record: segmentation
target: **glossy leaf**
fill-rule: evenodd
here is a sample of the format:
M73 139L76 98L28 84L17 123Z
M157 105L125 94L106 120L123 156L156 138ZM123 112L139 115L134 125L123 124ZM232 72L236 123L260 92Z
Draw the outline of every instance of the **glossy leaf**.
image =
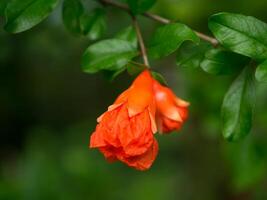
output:
M5 11L6 17L6 21L5 30L9 32L16 33L24 31L29 29L36 25L46 18L53 10L59 1L60 0L14 0L9 2L7 6Z
M224 47L230 50L243 55L250 57L257 60L265 60L267 57L267 24L255 18L250 16L246 16L238 14L224 13L221 13L214 15L210 18L209 23L209 27L215 36Z
M85 52L82 59L82 67L84 71L90 73L94 73L101 70L119 70L123 67L134 57L138 54L138 53L134 47L128 42L124 40L116 39L107 39L109 40L105 40L101 41L89 46Z
M187 40L190 40L196 43L200 42L199 41L199 38L197 36L190 28L183 24L177 23L173 23L171 24L165 25L157 29L151 40L148 50L149 55L155 58L160 58L168 55L172 53L179 48L182 43Z
M262 82L267 82L267 60L266 60L260 64L257 68L256 71L255 76L257 80L257 81Z
M238 71L244 67L249 61L249 58L246 57L232 52L220 49L211 49L205 53L205 57L201 63L200 65L203 70L208 73L218 75L232 74Z
M251 66L248 66L242 71L235 81L234 81L225 95L222 106L222 112L223 132L223 137L230 141L235 141L242 138L247 135L250 131L252 124L252 116L255 98L253 83Z
M116 38L128 41L129 42L136 48L137 48L137 38L136 33L133 27L131 26L128 27L122 30L115 35L115 39Z
M89 39L94 40L99 39L105 33L106 29L106 23L105 18L106 14L104 10L102 9L96 9L93 11L88 15L89 14L85 14L81 17L80 22L81 20L81 26L83 34L87 36Z
M199 46L193 43L185 43L178 51L178 53L176 59L176 64L181 67L192 68L196 68L200 66L200 64L204 57L205 53L207 50L213 48L211 47L213 46L208 43L204 42L200 42Z
M105 78L106 78L110 81L113 81L116 77L127 69L128 72L132 70L131 69L136 71L137 70L139 69L136 65L136 63L131 61L129 63L124 66L115 66L111 67L117 69L115 70L103 70L103 74ZM122 30L115 35L115 38L127 41L128 42L137 50L137 39L135 31L132 26L130 26ZM135 63L135 64L129 64L131 63Z
M139 14L144 12L148 10L153 6L156 1L157 0L127 0L129 6L133 14Z
M82 3L78 0L64 0L63 7L62 16L65 27L71 32L75 34L80 34L81 32L80 19L83 14L84 11Z

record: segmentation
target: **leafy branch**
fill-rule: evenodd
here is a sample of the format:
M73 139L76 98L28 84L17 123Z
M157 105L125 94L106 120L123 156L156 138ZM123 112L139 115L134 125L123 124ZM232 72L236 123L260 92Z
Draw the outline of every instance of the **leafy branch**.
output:
M112 1L108 0L101 0L99 1L105 5L108 5L113 6L126 11L130 13L131 13L130 7L125 4ZM164 18L158 15L147 12L143 12L142 15L156 21L161 23L164 24L168 24L172 22L171 20ZM203 33L196 31L195 30L196 35L200 38L210 43L215 47L218 46L219 43L218 40Z

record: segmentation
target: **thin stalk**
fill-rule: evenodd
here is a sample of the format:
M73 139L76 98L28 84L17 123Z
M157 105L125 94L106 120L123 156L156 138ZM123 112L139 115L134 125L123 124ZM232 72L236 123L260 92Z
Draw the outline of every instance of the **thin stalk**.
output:
M135 29L137 36L139 46L141 53L142 58L143 58L144 63L148 68L149 66L150 68L148 59L146 49L142 35L139 24L138 23L135 16L132 16L133 25Z

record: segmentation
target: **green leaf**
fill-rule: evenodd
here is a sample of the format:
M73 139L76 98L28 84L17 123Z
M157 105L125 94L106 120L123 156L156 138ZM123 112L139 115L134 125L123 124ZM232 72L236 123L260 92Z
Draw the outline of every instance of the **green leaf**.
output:
M248 63L250 59L241 55L228 51L220 49L212 49L208 51L207 51L203 60L200 65L203 70L208 73L216 75L227 75L232 74L239 71L241 69Z
M255 18L250 16L246 16L238 14L224 13L220 13L212 16L209 20L209 27L215 36L224 47L233 51L240 54L250 57L257 60L265 60L267 57L267 24Z
M222 106L222 112L223 134L224 138L230 141L235 141L242 138L247 135L250 131L252 124L252 116L255 98L253 81L252 76L252 68L253 67L249 66L244 69L233 83L225 95Z
M129 42L136 48L137 48L137 38L136 33L133 27L132 26L128 26L128 27L122 30L115 35L115 39L116 38L128 41Z
M156 80L163 85L166 86L168 85L166 80L160 73L153 71L151 71L151 73L154 79Z
M199 42L199 38L197 36L190 28L183 24L177 23L173 23L171 24L165 25L158 28L153 36L149 46L148 51L149 55L155 58L160 58L168 55L172 53L179 48L179 47L184 41L189 40L193 41L193 42L197 43Z
M53 10L59 1L60 0L14 0L9 2L5 10L6 17L6 21L5 30L12 33L18 33L29 29L36 25L46 18Z
M119 70L123 67L134 57L138 55L138 53L134 47L128 42L124 40L116 39L108 39L96 43L88 47L83 56L82 61L82 67L84 71L89 73L93 73L97 72L101 70Z
M129 6L133 14L139 14L144 12L148 10L155 4L156 0L127 0Z
M178 53L176 59L176 63L178 66L190 68L197 68L201 65L200 64L204 57L205 53L207 50L212 48L212 45L208 43L204 42L200 42L199 45L197 45L193 43L185 43L178 51Z
M136 75L140 73L146 69L147 67L143 64L132 61L130 61L127 65L127 70L128 74L134 76L132 75Z
M0 16L4 16L4 13L7 5L10 0L1 0L0 3Z
M99 8L97 8L88 15L89 14L85 14L81 17L80 22L81 20L81 27L84 35L86 35L89 39L94 40L98 39L102 36L103 36L106 30L106 19L105 21L106 14L104 10Z
M262 82L267 82L267 60L266 60L263 62L257 67L255 75L257 81Z
M137 39L135 31L132 26L130 26L122 30L115 35L115 38L122 40L124 40L128 42L137 50ZM127 69L129 73L129 69L131 72L131 66L133 66L133 64L128 64L131 63L136 63L131 61L126 65L124 66L115 66L111 67L117 69L115 70L103 70L103 74L105 78L106 78L110 81L112 81L120 74ZM138 69L136 68L138 67L134 66L134 70Z
M83 14L84 10L82 3L78 0L64 0L63 5L63 7L62 16L65 27L71 32L75 34L80 34L81 32L80 19Z

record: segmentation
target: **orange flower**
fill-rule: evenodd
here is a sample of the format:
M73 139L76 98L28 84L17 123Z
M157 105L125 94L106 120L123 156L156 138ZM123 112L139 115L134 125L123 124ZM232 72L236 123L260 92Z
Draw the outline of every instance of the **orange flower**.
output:
M154 94L156 102L156 119L158 130L162 133L168 133L174 130L179 130L186 119L187 119L188 115L188 109L189 103L175 96L171 89L168 88L163 86L155 80L154 79L153 84Z
M144 70L135 80L132 85L117 98L113 105L109 106L108 110L98 118L98 124L95 131L91 136L90 143L90 148L98 148L104 155L107 160L112 161L120 160L130 166L140 170L146 170L151 166L157 155L158 149L158 145L153 135L157 130L155 122L155 102L153 94L153 80L148 70Z

